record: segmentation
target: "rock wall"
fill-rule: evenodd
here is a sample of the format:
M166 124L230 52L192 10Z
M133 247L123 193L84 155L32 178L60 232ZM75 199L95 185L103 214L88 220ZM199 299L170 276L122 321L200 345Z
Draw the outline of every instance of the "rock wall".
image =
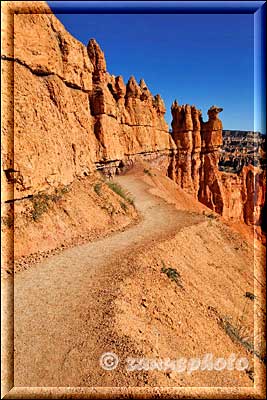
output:
M165 170L167 167L170 150L175 147L169 134L168 127L164 117L166 111L164 103L159 95L153 96L150 92L143 78L138 85L133 75L125 85L122 76L111 76L106 70L106 64L104 54L95 40L91 39L87 45L88 54L94 67L93 74L93 88L89 96L91 113L94 118L94 133L100 145L96 163L97 168L107 168L109 167L113 170L134 160L137 155L150 158L155 153L165 159Z
M137 158L156 159L158 164L164 169L168 167L171 150L175 147L164 119L165 107L160 95L153 96L142 79L139 85L132 76L126 85L121 76L112 76L107 72L104 54L94 39L89 40L87 48L67 32L45 3L11 2L4 7L3 35L5 39L2 53L3 95L3 113L5 117L3 123L2 170L4 200L21 199L43 190L47 190L58 185L67 185L77 177L90 174L96 169L103 169L109 174L134 162ZM14 33L11 28L12 20L14 16Z
M6 183L5 199L19 199L60 184L66 185L72 182L76 176L87 174L93 170L98 144L93 132L93 119L90 113L88 94L92 87L92 76L93 66L83 45L71 36L57 19L51 14L47 4L40 2L23 4L14 3L4 8L6 20L3 24L4 29L13 25L8 19L13 15L14 21L14 32L6 30L4 44L2 51L2 70L4 86L2 91L4 111L2 136L4 140L2 150L3 183Z
M68 185L78 177L90 174L99 169L109 175L122 170L140 159L148 161L159 168L182 188L213 210L226 217L244 221L249 224L260 224L265 193L266 175L260 170L251 166L243 168L239 174L227 174L219 171L218 164L222 138L222 124L217 114L223 109L213 106L208 110L208 122L203 122L201 111L194 106L186 105L181 106L175 101L171 109L173 117L171 136L164 118L165 106L159 94L153 97L143 78L138 84L133 76L126 84L121 76L114 77L108 73L104 54L95 40L91 39L86 47L68 33L44 2L7 2L3 8L2 93L3 120L2 125L2 167L3 201L11 201L25 198L44 190L51 190L60 185Z
M195 106L185 105L179 106L176 100L172 105L172 136L177 148L177 152L173 162L173 168L169 171L171 176L183 189L192 194L201 202L214 211L229 219L242 221L249 225L260 225L262 222L263 207L265 202L266 182L266 175L265 171L257 167L251 165L243 167L240 173L228 173L220 171L218 167L221 149L223 143L222 130L222 123L218 116L223 109L213 105L208 111L208 121L203 123L201 111L197 110Z

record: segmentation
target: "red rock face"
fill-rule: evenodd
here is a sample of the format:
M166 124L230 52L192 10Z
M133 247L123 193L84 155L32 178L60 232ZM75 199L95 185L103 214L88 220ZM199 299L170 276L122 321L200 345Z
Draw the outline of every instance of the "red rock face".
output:
M259 225L263 222L262 219L262 209L265 202L266 186L266 172L252 166L248 166L243 168L242 173L242 177L244 192L244 210L243 214L244 222L250 225Z
M45 2L8 2L3 9L3 25L4 45L2 50L3 78L4 85L3 90L3 153L2 174L5 199L19 199L62 184L66 185L72 182L75 178L93 172L97 167L114 173L122 165L126 165L139 158L154 160L159 157L159 164L164 171L168 168L170 153L175 147L164 119L165 106L159 95L153 96L142 79L138 84L133 76L126 85L121 76L114 77L107 72L105 56L95 39L90 40L87 47L71 36L52 13ZM20 11L13 16L14 11Z
M222 145L222 123L218 116L218 114L224 109L213 106L208 111L208 121L206 122L201 121L201 135L202 139L201 154L200 181L198 195L198 199L204 204L219 214L223 214L223 197L220 173L218 169L219 156L219 152Z
M265 193L266 177L263 172L251 167L244 168L241 174L225 174L218 170L219 151L222 144L222 124L218 116L221 109L214 106L209 109L207 122L202 122L201 111L190 105L179 106L176 100L172 106L172 136L164 117L166 110L160 95L153 96L143 79L138 83L132 76L126 84L121 76L112 76L107 71L105 56L97 42L91 38L87 47L71 36L43 2L6 2L3 12L3 29L2 70L3 75L2 102L3 111L2 134L2 176L4 200L19 199L61 185L68 185L77 177L91 173L97 168L113 173L141 158L149 161L173 179L183 188L213 210L229 218L242 220L249 224L260 224Z
M180 107L176 100L172 105L171 109L173 118L172 125L172 136L177 148L177 152L174 165L175 175L174 180L183 188L196 197L198 196L199 187L200 171L201 162L200 158L201 146L201 111L194 106L184 105Z
M185 105L180 107L176 101L172 104L172 113L173 117L172 126L172 135L177 148L174 171L169 174L178 184L188 192L194 194L201 202L214 211L232 220L242 221L249 225L260 225L262 222L263 206L265 202L266 184L266 173L258 168L252 166L244 167L240 174L228 173L219 171L218 166L220 149L222 145L222 123L218 116L222 109L213 105L208 111L208 122L203 122L201 116L201 112L193 106Z
M95 84L102 82L105 80L106 68L106 63L104 55L95 39L91 39L88 44L87 49L88 55L91 62L93 66L93 75L92 77Z

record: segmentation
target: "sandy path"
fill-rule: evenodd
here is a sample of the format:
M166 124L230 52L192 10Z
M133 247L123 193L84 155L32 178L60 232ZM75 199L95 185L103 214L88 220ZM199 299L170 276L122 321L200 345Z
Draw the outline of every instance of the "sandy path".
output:
M14 292L14 304L15 386L81 386L94 381L92 369L99 359L99 348L103 333L102 327L109 324L108 310L103 308L104 302L100 299L105 299L105 291L111 291L111 279L118 271L109 270L109 265L121 257L138 250L138 246L148 244L153 240L158 240L172 231L204 221L203 217L180 211L148 192L149 186L133 175L120 176L117 181L132 194L135 200L135 205L143 217L140 223L123 232L115 233L111 236L67 250L44 261L27 270L15 275ZM102 383L99 375L96 384Z

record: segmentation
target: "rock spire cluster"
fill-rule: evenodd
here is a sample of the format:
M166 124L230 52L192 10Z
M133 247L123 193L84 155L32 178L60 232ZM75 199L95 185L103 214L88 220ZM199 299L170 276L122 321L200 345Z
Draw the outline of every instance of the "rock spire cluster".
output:
M171 135L164 117L166 110L163 100L159 94L153 95L143 78L138 83L132 75L125 84L123 77L109 74L104 54L95 39L90 39L87 47L71 36L44 2L32 2L30 8L28 2L9 2L3 11L4 37L2 55L3 87L2 160L2 171L4 199L11 201L24 198L59 185L67 185L81 176L91 174L97 169L109 174L119 172L139 160L146 160L170 177L182 188L213 210L230 218L239 219L251 224L259 224L264 199L266 178L262 171L249 166L243 169L241 174L224 174L218 170L219 153L222 145L222 123L218 116L222 108L213 105L208 111L208 122L203 122L201 111L192 105L179 105L175 100L171 108L173 118ZM15 13L14 31L11 27L10 16ZM21 12L26 7L27 13Z

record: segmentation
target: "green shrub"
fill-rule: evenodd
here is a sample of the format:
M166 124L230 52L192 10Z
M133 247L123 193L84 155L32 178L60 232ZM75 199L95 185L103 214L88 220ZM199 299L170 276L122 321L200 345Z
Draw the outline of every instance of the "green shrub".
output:
M34 195L31 199L31 200L33 204L33 209L31 213L32 215L33 220L35 221L39 220L42 215L47 211L49 207L48 205L49 199L50 199L48 194L40 193L36 195Z
M63 187L56 188L54 192L50 194L42 192L32 196L31 199L33 206L33 210L31 211L31 215L34 221L38 221L42 215L46 212L47 212L50 207L50 203L52 202L56 203L62 199L64 195L70 191L70 188L67 186L61 186Z
M126 212L128 209L127 205L123 202L120 202L120 205L122 209Z
M121 197L130 204L133 205L134 203L133 199L129 196L119 184L115 182L107 182L108 187L114 192Z
M94 190L97 195L100 196L101 194L101 183L96 183L94 186Z
M167 269L164 261L162 261L162 265L161 272L165 273L172 281L176 282L176 283L179 287L183 288L181 281L181 276L179 272L174 268L168 267Z
M254 334L254 329L249 327L245 326L244 321L244 317L247 312L248 300L254 299L254 295L250 292L246 292L244 296L246 298L244 306L241 315L237 317L234 321L230 318L226 316L220 318L219 324L225 331L232 341L240 344L248 351L258 357L261 361L265 362L265 332L259 332L258 338Z
M240 344L249 351L253 353L254 352L254 348L253 339L249 330L249 329L244 326L245 325L238 324L235 326L230 322L228 318L224 317L220 322L221 326L232 340L232 341L237 342Z

